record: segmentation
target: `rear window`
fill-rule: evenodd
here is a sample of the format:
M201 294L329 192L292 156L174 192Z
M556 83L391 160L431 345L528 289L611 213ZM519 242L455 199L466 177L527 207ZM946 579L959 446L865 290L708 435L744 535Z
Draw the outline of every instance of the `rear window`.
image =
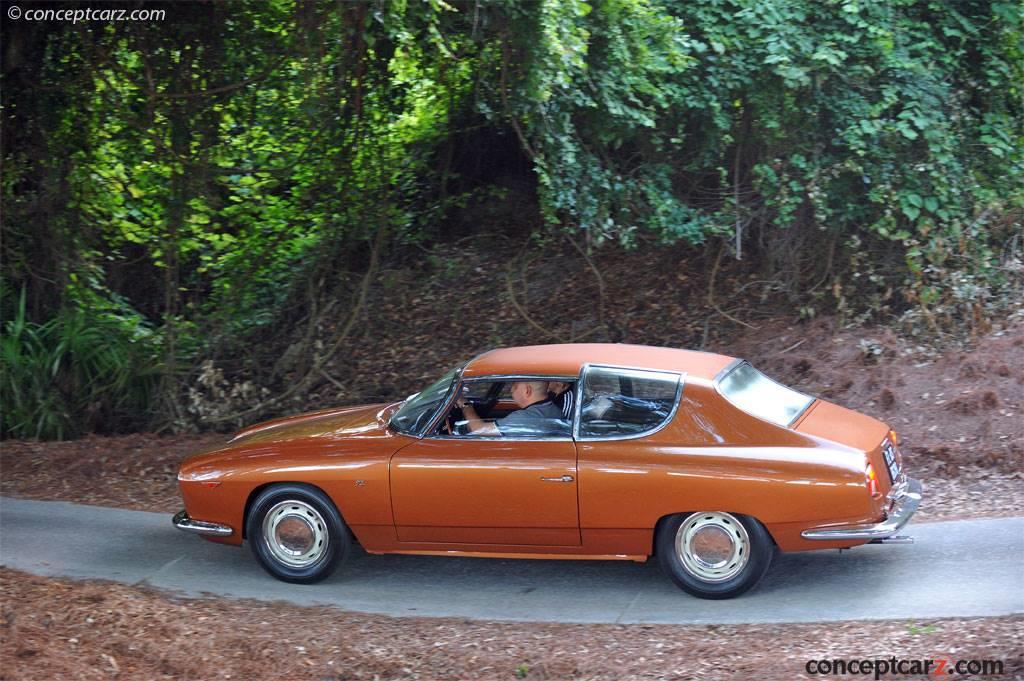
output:
M589 367L585 374L581 395L579 436L592 438L611 437L633 437L642 435L657 429L667 421L675 407L680 379L678 374L661 372L602 367Z
M718 389L730 402L742 410L754 416L787 428L801 415L815 399L774 381L744 361L718 381Z

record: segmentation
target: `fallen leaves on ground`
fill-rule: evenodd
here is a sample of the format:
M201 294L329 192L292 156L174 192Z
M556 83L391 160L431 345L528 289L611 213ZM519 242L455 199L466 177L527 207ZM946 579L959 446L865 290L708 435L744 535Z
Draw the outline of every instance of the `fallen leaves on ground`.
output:
M0 620L0 679L153 679L157 678L234 679L487 679L786 679L813 678L804 667L810 659L938 658L1002 660L1007 679L1024 676L1024 617L1012 617L755 625L613 625L491 622L446 618L400 618L354 613L331 607L307 607L245 600L183 599L150 588L95 581L80 582L39 577L0 568L3 616Z

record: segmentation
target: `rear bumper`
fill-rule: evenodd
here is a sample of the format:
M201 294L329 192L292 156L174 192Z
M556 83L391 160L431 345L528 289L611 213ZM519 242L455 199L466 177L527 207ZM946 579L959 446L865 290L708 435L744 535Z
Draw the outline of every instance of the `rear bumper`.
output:
M891 505L886 519L880 523L821 527L805 530L800 534L804 539L828 541L841 540L856 540L869 541L885 539L893 536L907 523L917 510L922 496L922 486L919 480L907 478L905 483L893 488Z
M195 533L203 535L224 537L229 536L234 532L230 526L221 524L195 520L191 519L186 510L183 510L173 516L172 522L174 526L183 531Z

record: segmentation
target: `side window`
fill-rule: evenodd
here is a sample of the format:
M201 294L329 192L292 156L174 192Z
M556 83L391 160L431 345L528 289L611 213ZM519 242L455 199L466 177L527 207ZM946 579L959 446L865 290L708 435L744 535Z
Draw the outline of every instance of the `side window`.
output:
M580 418L580 436L594 438L607 437L638 436L660 427L669 418L675 405L680 378L678 374L662 372L600 367L591 367L586 370L582 391Z
M461 400L472 405L472 412L479 421L471 421L465 410L458 406L459 400L452 404L448 412L431 435L443 437L488 438L504 437L520 439L545 438L569 439L572 435L571 417L566 417L562 406L547 397L549 382L539 377L522 379L501 377L497 380L470 379L459 387ZM572 383L568 382L562 389L571 388ZM516 398L516 391L520 391L519 402ZM528 406L519 407L524 401Z
M462 396L475 402L484 400L488 398L495 383L487 381L473 381L464 383L461 388Z

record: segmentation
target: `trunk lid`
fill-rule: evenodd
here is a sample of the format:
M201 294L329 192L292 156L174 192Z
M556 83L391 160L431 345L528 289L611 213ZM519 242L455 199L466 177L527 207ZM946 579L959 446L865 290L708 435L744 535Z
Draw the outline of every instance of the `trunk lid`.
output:
M799 432L832 441L862 451L869 451L879 446L884 438L888 435L889 427L884 423L874 418L823 400L818 399L792 427Z
M793 429L801 433L824 439L863 452L866 463L870 462L875 472L880 492L883 497L901 475L902 465L896 443L891 441L889 426L874 418L823 400L818 399L794 425Z

